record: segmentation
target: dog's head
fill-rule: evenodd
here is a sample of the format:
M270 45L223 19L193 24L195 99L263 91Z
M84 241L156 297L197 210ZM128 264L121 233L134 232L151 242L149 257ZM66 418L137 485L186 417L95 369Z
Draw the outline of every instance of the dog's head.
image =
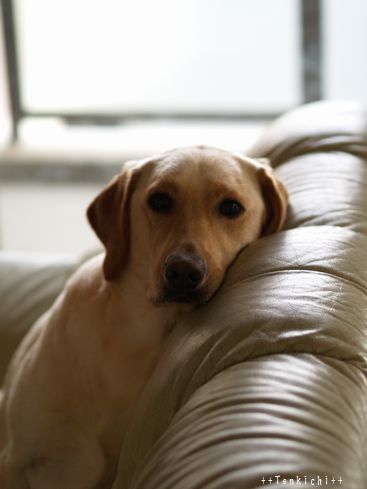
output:
M179 302L198 304L206 302L219 287L229 266L240 250L260 236L278 231L284 223L287 203L287 193L266 162L248 158L216 148L200 147L191 147L167 152L159 157L129 164L92 202L87 213L90 224L106 248L104 264L104 276L107 281L117 281L124 273L132 272L145 281L148 299L156 303Z

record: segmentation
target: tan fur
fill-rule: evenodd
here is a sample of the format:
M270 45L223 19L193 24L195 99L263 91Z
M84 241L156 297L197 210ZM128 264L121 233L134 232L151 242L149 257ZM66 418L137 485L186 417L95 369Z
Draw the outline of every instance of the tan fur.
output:
M222 283L226 270L241 249L264 233L277 231L283 225L287 200L285 190L269 168L258 162L214 148L194 147L168 152L159 157L129 164L95 199L88 210L90 223L106 247L105 256L95 257L77 271L51 309L37 322L19 348L10 365L4 387L4 394L0 408L0 489L102 489L111 487L126 425L161 353L167 332L179 315L192 308L192 304L165 303L163 297L163 277L166 258L172 252L196 253L204 259L207 265L203 286L202 302L209 300ZM175 200L174 209L168 214L156 214L147 204L148 196L157 191L171 193ZM227 219L218 213L218 203L225 198L237 199L247 210L236 219Z

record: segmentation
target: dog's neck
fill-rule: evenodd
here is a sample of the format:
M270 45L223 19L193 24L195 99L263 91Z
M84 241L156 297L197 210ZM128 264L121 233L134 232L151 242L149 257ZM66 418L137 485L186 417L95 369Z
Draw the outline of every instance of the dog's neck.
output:
M147 294L148 284L144 277L137 274L132 270L128 270L122 276L119 281L112 285L117 302L118 301L124 316L129 324L136 332L140 331L149 333L149 331L145 331L148 327L156 336L161 332L163 336L170 330L175 321L185 312L191 308L189 306L173 304L155 304L149 299ZM116 291L118 295L116 298Z

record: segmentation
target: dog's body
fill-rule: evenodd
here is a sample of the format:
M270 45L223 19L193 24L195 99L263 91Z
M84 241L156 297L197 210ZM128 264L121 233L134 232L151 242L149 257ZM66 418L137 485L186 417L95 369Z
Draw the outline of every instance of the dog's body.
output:
M261 235L279 230L284 222L286 203L286 193L269 168L255 161L217 149L200 147L172 151L159 157L132 164L97 197L88 210L89 221L106 248L106 254L92 259L76 272L51 309L36 324L21 345L12 361L6 377L0 411L0 489L106 489L111 487L117 466L119 450L127 422L161 353L167 332L178 316L196 305L206 303L219 287L229 266L241 249Z
M34 327L14 358L5 386L7 397L4 407L12 442L11 451L4 454L9 485L0 485L3 489L44 488L68 488L95 487L96 481L103 481L102 487L111 487L112 481L102 479L115 472L118 451L127 419L155 363L161 349L166 325L175 313L174 306L149 308L137 283L121 284L121 288L104 281L102 273L102 257L98 256L80 269L72 279L53 307ZM61 468L55 468L55 459Z

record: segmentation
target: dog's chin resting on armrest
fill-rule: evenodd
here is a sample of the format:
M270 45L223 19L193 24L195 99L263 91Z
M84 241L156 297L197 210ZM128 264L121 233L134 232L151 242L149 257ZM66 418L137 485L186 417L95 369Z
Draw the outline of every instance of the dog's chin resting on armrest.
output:
M286 215L287 193L266 161L247 158L241 155L210 147L189 147L175 150L141 161L127 163L124 168L95 199L88 208L87 214L90 224L105 247L105 254L91 259L76 272L50 310L35 324L18 349L7 372L0 409L0 489L51 489L110 488L113 482L121 443L127 422L162 351L165 337L175 320L187 311L208 301L221 285L227 269L241 249L261 236L281 230Z

